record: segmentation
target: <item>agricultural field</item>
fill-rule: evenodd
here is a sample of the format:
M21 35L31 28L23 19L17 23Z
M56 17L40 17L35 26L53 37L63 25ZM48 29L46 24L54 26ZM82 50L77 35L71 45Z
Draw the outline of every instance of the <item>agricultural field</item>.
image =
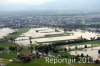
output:
M20 36L21 34L26 32L29 31L29 28L19 28L19 30L18 28L14 34L13 33L8 35L9 36L4 37L7 38L16 38Z
M6 66L62 66L60 65L65 66L73 66L71 65L77 66L85 66L83 65L88 66L99 66L99 64L86 64L80 63L82 64L78 63L76 63L69 65L71 64L65 63L60 63L62 64L57 63L57 64L46 63L44 57L36 58L32 59L29 63L24 63L16 61L14 62L9 61L17 56L17 52L19 51L14 51L13 53L7 54L0 54L0 58L4 59L1 61L3 62L0 62L2 64L6 64ZM25 53L30 52L30 48L29 47L31 46L23 46L25 45L21 46L19 44L12 42L0 42L0 47L2 47L6 49L7 50L8 50L10 46L20 48L22 47L23 48L21 52L21 53ZM16 38L22 36L22 34L28 32L29 30L29 28L20 28L22 29L18 29L16 33L17 34L12 34L11 36L11 34L5 37L8 38ZM90 44L97 45L98 44L99 45L100 44L100 40L94 40L96 41L91 41L79 43L73 44L69 44L69 46L84 45L85 45L88 44L86 45ZM51 54L55 56L62 55L66 56L67 54L67 57L70 57L68 58L76 56L74 55L70 55L72 54L65 52L67 53L53 53ZM55 35L57 36L48 35L50 36L45 38L57 37L60 36L58 37L65 36L70 36L68 35L67 35L63 34L65 35L59 34L61 35L57 34ZM32 43L31 47L35 48L36 46L40 46L39 45ZM38 36L37 39L39 39ZM44 38L46 37L41 37ZM34 39L33 37L32 39ZM58 49L60 49L59 47Z
M100 24L100 22L85 22L81 24L86 25L94 25L97 24L95 25Z

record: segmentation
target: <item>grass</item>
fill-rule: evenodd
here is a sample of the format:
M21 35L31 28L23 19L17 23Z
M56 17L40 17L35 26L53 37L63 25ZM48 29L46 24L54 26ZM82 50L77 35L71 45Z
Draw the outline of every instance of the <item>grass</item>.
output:
M55 64L51 63L46 63L46 60L43 58L37 58L39 59L35 59L28 63L15 62L8 63L6 66L73 66L66 63L59 63ZM99 64L83 64L75 63L74 66L100 66Z
M10 59L3 59L0 63L1 64L6 64L10 63L9 60Z
M4 38L9 38L7 39L12 38L16 38L20 36L21 34L29 31L29 28L19 28L15 34L10 34Z
M14 34L10 34L4 38L9 38L7 39L12 38L16 38L23 33L29 31L29 28L20 28L16 31L18 32ZM2 47L6 49L7 50L8 50L10 46L16 46L14 47L20 48L21 46L15 43L11 42L0 42L0 47ZM15 57L16 57L16 52L9 54L0 54L0 58L7 59L11 59ZM27 47L22 47L25 48ZM25 51L26 51L26 50L25 49Z
M16 57L16 52L9 54L0 54L0 58L3 58L4 59L3 63L8 64L5 66L72 66L66 63L58 64L60 63L56 64L46 63L45 59L43 58L38 58L34 59L30 62L28 63L14 62L9 62L8 60L12 59L12 58ZM30 29L26 28L22 28L18 29L18 30L16 34L11 34L6 37L8 38L15 38L22 34L23 33L28 31ZM18 44L10 42L6 42L4 43L0 43L0 47L3 47L7 49L11 46L15 46L20 47ZM74 66L100 66L99 64L83 64L75 63ZM100 40L95 40L97 41L92 41L80 43L78 44L100 44ZM73 56L67 53L55 53L53 54L57 56L58 55L68 55L66 56L71 57ZM27 47L21 46L24 47L23 51L21 52L25 53L30 51L29 50ZM31 45L34 47L35 47L35 45Z
M82 42L82 43L70 44L68 44L72 46L75 45L82 45L91 44L96 45L100 45L100 40L94 40L94 41Z
M0 43L0 47L2 47L6 49L4 50L8 50L10 46L17 46L15 47L20 48L20 46L18 44L10 42L3 42L5 43ZM11 54L0 54L0 58L7 59L11 59L15 57L16 57L16 52L12 52Z
M91 41L79 43L80 44L100 44L100 40L94 40L96 41Z
M61 55L66 56L70 58L74 57L76 56L72 55L68 54L70 53L65 53L59 52L61 53L53 53L53 55L57 56L59 55L63 56Z
M76 63L73 65L78 66L100 66L100 64L87 64L89 63L82 64Z
M32 61L28 63L13 62L8 64L6 65L8 66L61 66L62 64L55 64L57 65L54 64L46 63L44 59L42 58L38 58L40 59L35 59ZM63 64L63 65L64 66L68 65L67 64Z
M85 25L89 25L100 24L100 22L86 22L81 24Z
M100 46L100 40L96 40L92 41L84 42L80 43L72 44L61 45L56 47L56 48L63 49L67 47L65 46L73 46L84 45L93 44L95 46ZM82 50L82 48L78 48L77 50Z
M0 47L2 47L6 49L9 49L10 46L13 46L20 47L18 44L10 42L1 42L0 45Z
M11 38L16 38L20 36L21 34L26 32L29 31L29 28L19 28L15 34L10 34L7 36L3 38L5 39L6 38L10 39ZM12 42L0 42L0 47L6 48L7 49L11 46L21 47L17 44Z
M5 61L3 63L5 63L8 64L6 66L72 66L66 63L62 63L60 64L59 62L58 64L51 64L51 63L46 63L45 59L44 58L36 58L36 59L34 59L32 61L28 63L21 63L21 62L8 62L8 61ZM11 53L11 54L0 54L0 58L2 58L6 60L6 59L9 59L9 60L13 58L16 57L16 53ZM99 64L79 64L79 63L75 63L74 66L99 66ZM89 41L89 42L84 42L80 44L99 44L100 43L100 40L96 40L96 41ZM73 57L73 56L67 53L54 53L53 55L57 56L57 55L64 55L64 56L67 55L68 57ZM29 51L28 48L24 48L22 52L25 53ZM11 45L13 45L12 43L9 43L10 44L6 43L6 44L4 43L5 45L3 45L1 44L1 46L9 46L11 44ZM16 44L13 44L16 45ZM7 44L7 45L6 44Z
M8 54L0 54L0 58L6 59L10 59L15 58L17 53L15 51L14 53Z

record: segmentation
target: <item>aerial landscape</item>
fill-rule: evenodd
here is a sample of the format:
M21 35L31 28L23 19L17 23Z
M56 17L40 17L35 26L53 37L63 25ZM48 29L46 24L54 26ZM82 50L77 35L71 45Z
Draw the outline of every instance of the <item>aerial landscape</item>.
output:
M100 66L100 13L99 0L0 0L0 66Z

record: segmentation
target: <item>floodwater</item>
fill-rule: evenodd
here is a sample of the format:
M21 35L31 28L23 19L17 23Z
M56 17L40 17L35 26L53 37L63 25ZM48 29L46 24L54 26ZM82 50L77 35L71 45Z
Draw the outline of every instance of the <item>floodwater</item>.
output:
M45 35L50 35L59 34L57 35L62 34L64 34L64 31L62 29L58 29L59 31L60 32L55 32L55 29L49 28L35 28L31 29L27 32L22 34L22 35L19 36L21 37L16 38L16 43L20 44L21 45L29 45L30 44L29 39L29 37L35 38L33 39L32 40L33 43L38 42L48 42L53 41L66 40L78 39L79 38L82 36L82 38L86 38L86 39L90 40L91 36L92 37L98 38L96 37L100 36L100 34L93 32L79 30L75 31L67 32L70 33L71 33L71 35L65 36L58 36L54 37L56 36L52 37L54 36L50 37L45 37ZM21 40L21 39L27 39L22 41ZM35 31L39 30L38 31L38 32ZM43 38L38 38L41 37Z
M100 53L99 55L98 50L100 50L100 46L97 47L87 48L80 51L71 51L70 54L73 55L79 55L84 54L84 56L88 56L87 55L93 58L93 60L97 60L96 59L100 60Z
M88 39L89 41L91 37L93 37L98 38L96 37L100 36L100 34L93 32L79 30L75 31L67 32L70 33L71 33L71 35L65 36L58 36L54 37L56 36L52 37L54 36L50 37L45 37L45 35L53 35L58 34L56 35L63 34L64 34L64 31L61 29L57 29L60 31L56 32L55 33L55 29L49 28L33 28L35 29L30 29L28 32L24 33L17 38L16 39L16 43L18 43L20 45L28 46L30 44L29 37L35 38L33 39L32 40L33 43L40 42L46 42L53 41L66 40L77 39L81 37L82 35L82 37ZM86 48L80 51L76 50L78 51L71 51L70 54L73 55L78 55L82 54L91 56L94 60L97 59L99 59L100 61L100 53L99 55L98 50L100 50L100 46L96 47L88 48ZM0 38L3 38L5 36L9 35L9 34L14 32L14 30L9 28L4 28L0 29ZM77 48L84 48L85 45L78 45ZM75 49L76 46L70 46L70 48L73 49ZM87 47L91 47L91 44L88 44ZM64 47L68 49L69 47L69 46L66 46ZM37 31L39 32L36 32Z
M70 49L75 49L76 47L77 46L77 48L85 48L85 45L77 45L75 46L74 44L73 46L65 45L64 47L67 49L69 49L70 46ZM86 44L87 47L91 47L93 45L89 44Z
M9 34L14 32L14 30L9 28L4 28L0 29L0 38L4 38L3 37L8 35Z

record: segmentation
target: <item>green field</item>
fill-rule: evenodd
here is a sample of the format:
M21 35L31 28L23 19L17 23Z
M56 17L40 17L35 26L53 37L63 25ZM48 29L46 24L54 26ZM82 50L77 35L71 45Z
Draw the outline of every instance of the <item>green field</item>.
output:
M96 40L92 41L85 42L73 44L68 44L66 45L71 46L82 45L93 44L95 47L95 45L99 45L100 47L100 40ZM67 46L65 45L60 45L62 46L57 46L57 48L61 48L59 49L64 48Z
M3 39L8 38L8 39L11 38L16 38L23 33L29 31L29 28L19 28L15 34L10 34ZM2 47L6 49L4 50L8 50L10 46L14 47L21 48L21 46L15 43L11 42L0 42L0 46L2 49ZM0 58L7 59L11 59L17 56L16 55L17 52L14 52L10 54L0 54ZM26 47L22 46L24 47L22 48L28 48Z
M11 46L21 47L18 45L18 44L10 42L0 42L0 47L5 47L3 48L7 49Z
M91 41L79 43L80 44L100 44L100 40L94 40L96 41Z
M0 58L6 59L10 59L9 60L13 58L15 58L17 53L15 52L14 52L10 54L0 54Z
M100 22L86 22L81 24L85 25L89 25L100 24Z
M16 38L20 36L21 34L29 31L29 28L19 28L16 32L15 34L10 34L4 38Z
M9 35L4 37L3 39L4 39L7 38L5 39L15 38L19 37L21 34L26 32L29 31L29 28L19 28L16 32L15 34L9 34ZM3 41L5 42L0 42L0 47L5 47L3 48L7 49L11 46L21 47L17 44L12 42Z
M46 63L46 62L44 58L38 58L40 59L35 59L28 63L15 62L9 63L8 62L7 66L73 66L73 65L76 66L100 66L99 64L82 64L76 63L72 65L67 64L68 63L56 63L58 64Z

